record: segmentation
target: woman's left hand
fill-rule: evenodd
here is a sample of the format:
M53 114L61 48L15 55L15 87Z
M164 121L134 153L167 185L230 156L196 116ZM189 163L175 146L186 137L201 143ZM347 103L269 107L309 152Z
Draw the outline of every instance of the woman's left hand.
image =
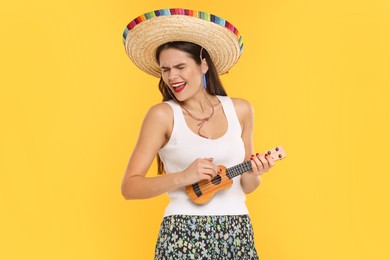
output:
M250 173L255 175L258 176L263 174L268 171L271 167L273 167L275 162L274 161L271 156L270 156L267 154L259 154L257 153L256 155L252 155L250 159L251 159L252 169L253 170L249 171Z

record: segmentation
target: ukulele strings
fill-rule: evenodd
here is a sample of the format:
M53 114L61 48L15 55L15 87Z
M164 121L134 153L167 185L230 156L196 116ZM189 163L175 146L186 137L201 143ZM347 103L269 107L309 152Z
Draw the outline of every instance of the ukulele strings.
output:
M218 183L217 185L214 184L210 181L205 184L200 186L201 189L206 189L210 187L218 187ZM227 179L231 179L226 175L220 176L221 178L221 182L222 182Z
M219 183L221 183L227 179L233 179L233 178L238 176L238 175L242 175L240 174L236 175L231 178L229 178L227 171L230 169L227 169L225 174L221 176L222 175L218 175L221 177L221 182ZM219 187L213 183L211 182L213 181L208 181L207 183L202 185L202 187L199 187L205 189L211 187ZM251 168L252 170L252 167Z
M244 173L240 173L229 178L228 173L228 171L233 171L233 174L237 173L234 171L236 170L230 169L234 167L232 167L227 169L226 170L226 174L222 175L224 176L219 175L221 178L221 182L219 184L223 181L227 179L231 179L235 177ZM211 187L217 187L218 184L216 185L210 181L209 181L201 187L199 187L205 189ZM249 167L248 171L252 169L251 163L250 165L250 169ZM275 161L280 159L277 156L276 158L278 159L274 159ZM244 164L249 162L251 161L247 161L243 163L241 164ZM273 154L275 153L271 153L271 157Z

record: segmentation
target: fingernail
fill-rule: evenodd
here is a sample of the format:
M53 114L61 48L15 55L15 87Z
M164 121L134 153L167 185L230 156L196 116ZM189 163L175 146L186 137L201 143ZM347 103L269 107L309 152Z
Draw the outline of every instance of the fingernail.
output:
M260 155L258 154L260 153L256 153L256 156Z
M265 154L265 156L268 156L270 154Z

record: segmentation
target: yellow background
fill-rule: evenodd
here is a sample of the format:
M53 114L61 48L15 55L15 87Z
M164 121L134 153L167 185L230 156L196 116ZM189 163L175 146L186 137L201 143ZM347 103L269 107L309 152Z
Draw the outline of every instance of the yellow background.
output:
M123 30L129 21L145 12L168 7L182 7L214 13L232 22L243 36L245 48L240 61L222 80L231 96L244 98L252 102L256 113L255 148L259 153L278 145L283 145L288 157L263 177L262 187L246 198L255 230L257 250L263 260L390 259L389 238L390 231L389 180L389 139L390 3L386 0L344 0L311 1L307 0L227 1L126 1L38 0L34 1L8 1L0 6L0 75L1 146L0 181L0 259L152 259L158 229L167 200L166 196L140 201L125 201L120 194L121 179L145 113L149 106L160 101L156 79L145 74L134 66L126 56L121 40ZM154 164L148 175L155 176L156 168Z

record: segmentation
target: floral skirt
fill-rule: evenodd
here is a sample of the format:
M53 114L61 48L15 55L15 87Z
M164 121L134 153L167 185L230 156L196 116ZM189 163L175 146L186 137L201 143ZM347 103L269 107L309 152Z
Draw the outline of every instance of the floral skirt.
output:
M172 215L164 218L161 225L157 241L155 252L155 260L198 259L216 260L227 259L229 260L236 259L244 260L249 259L259 259L254 244L254 236L251 221L248 215L210 216Z

